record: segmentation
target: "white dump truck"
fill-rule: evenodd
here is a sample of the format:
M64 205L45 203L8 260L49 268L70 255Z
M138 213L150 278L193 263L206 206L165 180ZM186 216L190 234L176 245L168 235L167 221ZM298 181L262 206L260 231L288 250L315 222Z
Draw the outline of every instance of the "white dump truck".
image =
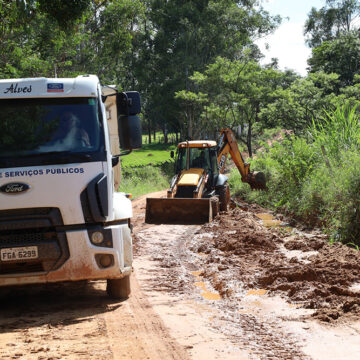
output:
M122 150L129 150L141 147L140 110L140 98L138 92L118 92L112 87L102 87L95 75L86 75L73 78L37 78L0 80L0 286L4 286L98 279L106 279L108 295L125 299L130 293L130 275L132 268L131 203L126 194L117 192L114 184L118 182L118 166L120 154L119 138Z

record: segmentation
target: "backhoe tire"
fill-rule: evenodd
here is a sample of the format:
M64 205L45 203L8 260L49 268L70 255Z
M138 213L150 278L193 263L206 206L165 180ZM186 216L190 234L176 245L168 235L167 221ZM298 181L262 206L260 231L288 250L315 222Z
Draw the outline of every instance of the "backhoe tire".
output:
M117 299L127 299L129 296L131 292L130 277L130 275L128 275L123 278L119 279L108 279L107 282L107 286L106 290L108 295L112 298Z
M228 209L228 206L230 198L229 186L228 183L225 183L224 185L220 187L218 192L219 194L219 203L220 201L219 207L220 211L224 211L225 213Z

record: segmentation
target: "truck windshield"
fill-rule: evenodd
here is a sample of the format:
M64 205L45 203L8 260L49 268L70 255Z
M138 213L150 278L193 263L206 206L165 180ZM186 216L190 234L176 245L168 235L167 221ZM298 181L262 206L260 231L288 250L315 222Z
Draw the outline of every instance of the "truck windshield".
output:
M97 102L95 98L45 98L20 99L0 100L0 161L6 159L16 159L16 164L20 161L21 165L27 165L26 159L22 162L18 159L35 158L43 158L47 164L56 161L53 155L67 153L71 162L71 154L79 155L86 152L90 155L95 153L104 152L103 143L103 137L100 132L101 127ZM51 161L45 154L51 154ZM37 160L40 165L45 162Z
M210 150L212 148L203 148L189 147L189 168L201 168L205 169L208 173L212 171L212 154ZM186 169L187 155L187 148L179 148L177 163L177 172Z

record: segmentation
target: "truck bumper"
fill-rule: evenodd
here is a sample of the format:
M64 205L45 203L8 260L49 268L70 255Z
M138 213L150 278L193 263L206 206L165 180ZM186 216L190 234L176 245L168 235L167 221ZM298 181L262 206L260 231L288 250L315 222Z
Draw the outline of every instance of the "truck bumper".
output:
M132 269L132 242L130 229L127 224L107 226L106 229L111 231L112 237L112 247L105 247L93 245L90 241L87 230L81 230L65 231L66 235L70 256L58 269L46 272L23 273L15 274L4 274L0 275L0 286L49 283L55 282L84 280L101 279L120 279L130 274ZM107 262L102 262L101 258L106 256Z

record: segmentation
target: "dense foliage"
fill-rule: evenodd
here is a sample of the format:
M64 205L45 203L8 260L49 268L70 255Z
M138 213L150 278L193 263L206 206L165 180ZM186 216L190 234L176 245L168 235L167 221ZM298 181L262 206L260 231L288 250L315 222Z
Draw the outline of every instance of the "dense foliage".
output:
M360 156L359 156L360 46L359 24L360 0L324 0L324 7L312 9L304 26L304 35L313 52L308 60L309 74L303 78L291 70L279 71L276 59L266 65L260 65L261 54L255 43L256 39L273 31L282 22L279 16L271 16L261 6L261 1L252 0L5 0L0 2L0 78L33 77L64 77L87 73L97 74L103 84L116 84L120 89L139 90L142 96L142 114L143 126L150 143L156 132L162 131L165 143L169 133L175 133L176 140L201 137L216 138L221 127L228 126L235 130L250 156L254 154L253 140L273 128L286 129L288 136L265 151L257 153L252 167L266 172L269 179L269 192L265 194L247 193L246 188L240 186L238 191L274 207L278 207L310 222L324 224L332 230L333 238L351 242L357 242L360 206L358 202Z
M265 172L270 192L251 192L246 184L241 183L235 170L231 176L231 185L236 192L249 199L277 209L296 217L306 224L322 226L325 230L329 232L333 240L339 240L349 243L360 244L360 201L358 193L360 189L360 118L356 108L345 105L324 115L319 121L314 121L312 125L308 127L308 133L306 137L302 137L291 135L286 136L280 141L265 147L265 151L258 157L252 161L251 167L255 169L261 169Z
M161 128L166 138L168 131L181 132L183 136L193 137L192 129L193 125L183 115L181 102L175 98L175 93L184 89L189 90L193 87L190 77L195 71L203 71L220 56L233 60L241 57L245 48L252 53L254 60L260 56L259 52L252 40L272 31L280 21L280 17L272 17L259 6L255 0L188 0L184 1L172 0L65 0L43 1L7 0L0 3L0 78L40 76L72 76L82 73L93 73L98 75L104 84L114 84L121 88L141 91L143 102L143 122L149 133Z

